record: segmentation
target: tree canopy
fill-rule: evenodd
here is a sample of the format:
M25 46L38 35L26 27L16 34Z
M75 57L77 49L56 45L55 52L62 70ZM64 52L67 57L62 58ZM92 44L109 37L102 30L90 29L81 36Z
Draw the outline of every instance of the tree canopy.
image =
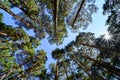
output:
M119 80L120 78L120 21L120 0L105 0L105 3L103 5L103 15L108 15L106 22L107 27L108 25L107 33L97 38L95 37L94 33L90 32L81 32L77 35L75 40L72 41L63 48L57 48L51 52L52 58L57 62L50 64L48 68L46 68L46 62L49 58L46 51L37 49L41 44L41 40L47 37L47 39L51 45L54 44L59 45L63 44L64 38L66 38L68 34L68 28L73 34L81 29L86 29L92 21L92 15L97 12L98 8L95 3L95 0L0 0L0 10L3 10L12 16L15 23L17 27L11 25L7 25L3 20L4 16L3 17L4 12L0 11L0 80L57 80ZM26 32L33 29L34 36L32 36ZM16 8L19 12L17 15L13 10Z

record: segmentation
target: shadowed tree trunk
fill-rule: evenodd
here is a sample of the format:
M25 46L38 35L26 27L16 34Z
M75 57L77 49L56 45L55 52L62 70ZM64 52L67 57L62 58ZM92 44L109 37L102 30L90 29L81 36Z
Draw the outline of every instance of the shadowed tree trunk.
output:
M14 71L16 70L14 69L10 69L9 71L0 77L0 80L3 80L7 77Z
M88 66L83 64L82 62L79 61L77 58L75 58L75 56L73 55L74 58L73 59L83 70L90 78L91 79L94 80L95 79L95 77L98 77L99 78L99 80L106 80L98 75L97 73L93 72L94 73L94 76L89 73L89 71L93 71L87 67ZM96 76L94 77L94 76Z
M56 67L55 76L55 80L59 80L59 70L58 66L58 62L57 60Z
M110 72L119 76L120 76L120 69L114 67L104 62L101 62L97 60L93 59L86 55L84 55L81 53L80 53L82 57L86 57L84 58L88 59L92 61L99 66L103 68L105 68Z
M75 21L76 21L79 14L82 9L83 6L86 0L82 0L81 4L80 4L76 14L73 21L72 26L74 26Z
M75 57L72 59L78 64L80 68L82 68L83 71L88 75L91 80L94 80L92 76L84 66L82 66L82 65L79 61L75 59Z
M54 0L54 4L53 13L54 25L54 31L55 37L57 34L56 29L58 25L58 17L59 5L59 0Z
M64 65L66 77L68 78L67 68L66 64Z
M26 15L28 17L33 20L34 20L38 23L40 24L39 20L37 18L33 17L26 12L23 7L19 6L19 4L14 0L10 0L12 3L13 4L23 11Z
M80 45L91 47L95 48L98 49L96 48L103 50L107 50L115 52L118 52L119 54L120 50L115 49L111 48L98 46L94 45L84 44L85 43L80 43Z
M14 17L20 21L28 27L32 27L33 25L27 22L23 19L19 17L19 16L15 14L10 10L5 7L1 2L0 4L0 8L2 9Z

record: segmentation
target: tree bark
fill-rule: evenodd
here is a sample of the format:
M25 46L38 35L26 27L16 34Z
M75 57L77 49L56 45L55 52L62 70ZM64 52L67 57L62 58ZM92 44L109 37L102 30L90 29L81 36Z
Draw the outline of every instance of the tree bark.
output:
M17 15L12 12L12 11L8 9L1 3L0 4L0 8L2 9L14 17L20 21L28 27L33 27L33 25L27 22L23 19Z
M80 53L82 57L86 57L85 58L90 60L97 64L98 65L103 68L105 68L110 72L119 76L120 76L120 69L114 67L104 62L101 62L97 60L93 59L86 55L84 55L81 53Z
M54 33L56 37L57 33L57 30L56 29L58 25L58 13L59 9L58 11L59 5L59 0L54 0L53 15L54 25Z
M118 52L119 54L120 50L110 48L98 46L92 45L81 43L79 44L81 45L91 47L96 48L97 50L97 48L102 50L106 50L116 52Z
M67 68L66 63L64 65L66 77L68 78Z
M34 17L33 17L28 14L27 13L24 9L23 7L19 6L19 4L14 0L10 0L12 3L13 4L25 13L26 16L35 21L37 21L38 24L40 24L39 20Z
M0 34L6 36L7 34L3 32L0 32Z
M11 74L15 69L10 69L9 71L0 77L1 80L3 80Z
M77 66L81 67L84 72L88 75L91 80L94 80L90 73L88 71L85 67L86 66L82 66L82 64L77 60L76 59L74 55L72 56L74 57L73 60L79 65Z
M74 26L75 22L76 21L79 14L82 9L83 6L86 0L82 0L81 4L80 4L76 14L74 18L73 22L71 26Z
M107 80L105 79L104 78L100 76L95 72L89 68L88 67L87 65L83 65L85 64L79 61L78 62L82 65L84 66L82 67L85 67L87 71L92 71L94 75L90 74L90 78L91 77L95 79L103 80ZM77 60L78 60L78 59L77 58Z
M57 60L56 67L55 76L55 80L59 80L59 71L58 66L58 62Z

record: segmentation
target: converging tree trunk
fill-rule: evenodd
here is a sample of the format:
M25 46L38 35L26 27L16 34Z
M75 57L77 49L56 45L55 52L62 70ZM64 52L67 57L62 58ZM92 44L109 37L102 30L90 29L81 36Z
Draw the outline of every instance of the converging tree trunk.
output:
M54 0L54 4L53 13L54 27L54 31L55 37L57 34L56 29L58 25L58 17L59 5L59 0Z
M59 71L58 64L58 60L56 64L55 76L55 80L59 80Z
M4 10L11 15L20 21L28 27L32 27L33 25L27 22L23 19L18 16L19 15L14 14L11 10L6 8L1 2L0 4L0 8Z
M86 0L82 0L80 5L79 6L79 7L76 14L75 15L72 25L73 27L75 23L80 12Z
M90 57L86 55L81 54L81 56L86 58L87 59L91 60L92 61L96 64L103 68L105 68L110 72L119 76L120 76L120 69L114 67L104 62L96 61L98 60L93 59Z
M116 49L105 47L98 46L94 45L84 44L85 43L80 43L80 45L91 47L98 49L111 51L119 53L120 51Z

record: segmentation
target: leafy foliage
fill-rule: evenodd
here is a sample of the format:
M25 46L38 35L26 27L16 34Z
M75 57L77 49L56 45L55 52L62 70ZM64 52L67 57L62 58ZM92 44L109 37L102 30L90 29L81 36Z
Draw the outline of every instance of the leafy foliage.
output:
M75 0L63 0L65 1L60 0L56 1L58 0L53 1L55 0L48 1L42 0L41 1L39 0L23 1L19 0L10 0L6 2L9 3L7 6L3 3L7 1L6 0L2 0L4 1L1 1L1 9L5 10L6 11L14 17L16 22L15 23L22 27L25 27L27 29L34 29L32 30L36 33L36 37L40 39L44 38L46 35L47 34L49 35L48 39L51 44L55 43L59 45L60 43L61 45L64 39L63 38L67 36L67 31L66 27L68 24L68 22L65 18L70 14L71 16L71 12L69 11L74 11L76 10L72 10L72 5L77 1ZM97 9L93 2L89 4L90 5L85 4L86 6L82 6L83 10L82 8L83 13L82 11L83 14L84 12L89 14L90 15L81 16L80 15L76 17L80 18L84 19L84 22L80 22L85 24L83 26L87 25L88 27L89 20L91 22L91 15L90 13L92 13L96 12ZM19 8L21 11L18 15L11 11L10 9L15 8L13 7ZM93 11L89 13L88 12L86 12L87 9L91 11ZM89 7L85 9L83 8L87 6L88 6ZM85 16L88 16L87 19L85 20ZM78 5L80 5L80 2L78 2ZM70 17L74 17L74 13L73 15ZM87 21L88 21L86 24L85 21ZM6 7L9 6L10 8ZM77 19L76 23L78 21ZM79 25L78 23L77 26ZM72 28L75 29L77 28ZM89 0L88 2L90 2ZM68 18L66 19L68 20ZM67 24L65 23L67 22ZM77 8L77 5L76 6Z
M22 28L16 27L15 28L11 26L5 24L1 22L0 25L0 32L3 33L5 33L3 34L0 34L0 64L1 68L0 70L3 72L0 72L1 78L2 79L12 79L10 78L14 79L17 75L17 78L19 74L19 77L19 78L26 77L30 77L28 76L28 71L31 75L35 75L37 72L41 72L39 71L45 67L46 66L44 66L47 59L46 58L46 54L45 52L40 50L38 51L37 51L33 48L37 48L40 44L39 40L33 37L34 36L29 36ZM25 74L27 75L25 76L23 75ZM20 74L18 73L22 73ZM4 34L5 34L7 34L5 35Z

